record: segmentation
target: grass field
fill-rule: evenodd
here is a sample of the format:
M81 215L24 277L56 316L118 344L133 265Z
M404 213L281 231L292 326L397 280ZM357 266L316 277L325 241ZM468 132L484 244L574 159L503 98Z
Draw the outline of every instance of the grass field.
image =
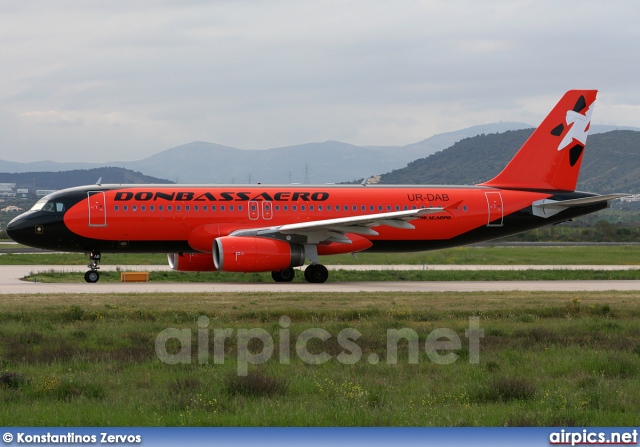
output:
M387 254L372 254L362 253L357 255L357 259L350 255L328 256L321 258L322 263L329 265L376 264L417 264L421 265L446 264L539 265L543 264L560 265L569 264L622 265L640 265L640 245L611 245L593 246L469 246L449 249L415 253ZM18 264L39 265L59 264L64 265L86 265L89 259L81 253L71 254L49 254L45 253L29 254L8 253L0 256L0 265L14 265ZM163 254L115 254L103 253L102 261L103 265L150 265L167 264L167 257Z
M640 293L508 293L334 294L136 294L93 296L67 295L6 295L0 302L0 419L2 425L165 426L231 425L326 426L408 425L413 426L636 426L640 405ZM460 338L460 347L452 350L458 357L452 364L434 363L425 345L428 335L438 328L448 328ZM175 338L162 347L171 355L178 355L185 346L193 347L185 363L167 364L158 359L155 346L158 335L168 328L182 329L191 343L181 344ZM248 376L238 376L239 352L255 355L266 350L263 340L241 338L244 328L274 340L274 353L264 364L248 365ZM411 363L406 339L399 343L397 364L388 363L387 330L402 329L420 339L417 363ZM328 332L328 340L313 339L306 345L311 354L327 353L331 358L323 364L308 364L297 353L305 331L314 327ZM475 353L464 331L470 328L470 317L477 317L484 336L479 339L478 363L472 363ZM361 333L352 346L336 338L345 329ZM226 328L231 331L223 347L214 340L214 330ZM340 353L357 362L350 364L338 361ZM224 352L224 364L214 364L215 355ZM373 353L381 361L372 365ZM291 362L282 362L287 351ZM437 355L451 353L441 349Z

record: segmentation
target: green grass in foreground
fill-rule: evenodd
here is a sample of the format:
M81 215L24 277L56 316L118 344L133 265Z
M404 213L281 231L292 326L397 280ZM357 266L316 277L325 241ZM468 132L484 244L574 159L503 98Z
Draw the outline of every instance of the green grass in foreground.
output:
M518 246L470 246L416 253L385 254L365 253L358 254L356 260L352 255L329 256L320 258L326 265L344 264L348 265L357 264L473 264L506 265L545 265L584 264L607 265L640 265L640 246L632 245L624 246L550 246L546 247ZM30 264L35 265L86 265L88 261L87 257L80 253L72 254L53 254L49 253L23 254L10 253L0 256L0 265ZM167 257L163 254L115 254L103 253L102 261L103 265L150 265L167 264Z
M352 271L342 270L330 271L328 282L381 281L527 281L550 280L636 280L640 279L640 269L638 270L505 270L491 271L395 271L391 270L375 271ZM271 273L250 273L202 272L151 271L150 282L260 282L273 283ZM35 278L38 282L49 283L84 283L84 277L82 273L74 272L65 272L53 270L41 271L34 269L33 273L21 279L32 283ZM100 282L121 282L120 272L110 272L102 271L100 275ZM297 272L294 282L305 282L303 272Z
M194 294L110 295L101 296L55 295L5 296L0 304L0 419L4 425L87 426L267 426L369 426L373 425L444 426L636 426L640 403L640 293L506 293L348 294ZM239 329L260 329L274 339L274 353L266 363L250 366L247 378L238 377ZM193 347L188 364L167 365L158 360L154 349L158 333L169 327L186 330ZM424 350L427 335L437 328L450 328L460 337L461 347L452 351L460 357L448 366L432 362ZM387 364L387 330L404 328L419 337L418 363L409 363L406 340L400 343L398 364ZM319 327L332 336L325 341L316 338L307 344L311 354L327 353L331 359L319 365L305 364L295 352L302 332ZM355 328L362 336L353 340L362 354L355 364L340 364L336 356L356 353L336 340L344 328ZM470 316L477 316L485 337L480 339L479 363L473 364L466 332ZM225 364L214 364L214 329L229 328L231 335L223 346ZM199 346L205 346L197 321L204 314L209 320L208 362L198 363ZM247 344L252 354L264 350L263 343L255 338ZM179 345L174 339L166 345L169 353L179 353ZM290 363L281 362L282 352L290 352ZM369 363L372 353L380 358L378 365ZM280 323L282 315L290 318L290 325Z

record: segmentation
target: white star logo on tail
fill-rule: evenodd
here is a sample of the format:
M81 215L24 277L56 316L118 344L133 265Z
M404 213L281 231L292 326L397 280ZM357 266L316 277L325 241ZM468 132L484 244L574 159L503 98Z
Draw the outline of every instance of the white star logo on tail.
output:
M572 110L567 111L566 118L566 123L569 125L573 124L563 139L558 147L558 152L571 144L574 138L585 145L588 133L588 128L591 120L591 116L593 105L590 106L585 115L575 112Z

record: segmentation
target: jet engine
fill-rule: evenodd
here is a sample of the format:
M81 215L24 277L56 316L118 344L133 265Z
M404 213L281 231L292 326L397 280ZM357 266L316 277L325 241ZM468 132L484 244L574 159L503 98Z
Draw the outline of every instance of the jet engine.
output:
M213 245L213 259L215 267L220 271L237 272L255 272L278 271L289 268L303 265L305 260L304 249L302 245L289 243L284 241L258 237L230 236L216 238Z

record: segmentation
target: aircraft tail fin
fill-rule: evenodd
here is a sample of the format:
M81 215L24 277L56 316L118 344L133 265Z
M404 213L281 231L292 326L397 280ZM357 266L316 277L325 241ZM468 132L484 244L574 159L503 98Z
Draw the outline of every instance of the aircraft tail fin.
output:
M574 191L577 183L583 153L590 125L591 115L598 90L572 90L567 92L498 176L480 185L510 189Z

